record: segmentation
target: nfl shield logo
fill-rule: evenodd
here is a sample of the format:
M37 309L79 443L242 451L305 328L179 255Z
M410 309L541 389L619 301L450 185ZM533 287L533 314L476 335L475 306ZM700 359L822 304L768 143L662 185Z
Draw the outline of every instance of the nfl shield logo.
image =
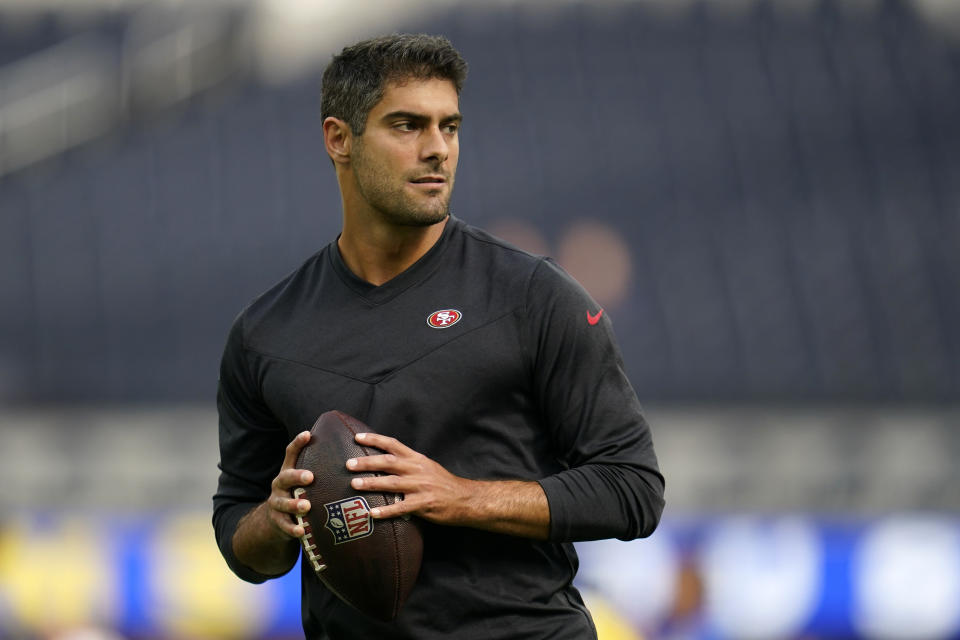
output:
M325 526L334 535L334 544L339 544L371 535L373 528L373 523L369 513L370 509L365 499L359 495L349 498L325 504L328 517Z

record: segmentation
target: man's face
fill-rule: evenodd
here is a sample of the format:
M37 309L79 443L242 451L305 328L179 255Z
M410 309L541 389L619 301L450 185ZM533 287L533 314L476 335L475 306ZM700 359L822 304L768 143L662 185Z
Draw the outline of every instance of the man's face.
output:
M461 118L457 92L452 82L440 78L387 84L383 97L370 111L364 133L355 138L350 157L359 193L368 205L393 224L408 226L428 226L447 218L459 154L458 131Z

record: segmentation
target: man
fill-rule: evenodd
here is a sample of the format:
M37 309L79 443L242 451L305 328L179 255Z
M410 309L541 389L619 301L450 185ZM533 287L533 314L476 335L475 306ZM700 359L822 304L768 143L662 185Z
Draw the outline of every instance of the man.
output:
M301 531L293 515L319 507L292 496L294 488L312 482L312 473L293 468L298 453L309 439L308 429L321 413L335 408L355 416L383 435L368 434L361 442L388 453L348 461L349 470L382 472L383 476L354 480L355 489L404 493L404 501L372 512L374 519L412 514L424 520L424 557L418 581L398 619L388 624L369 619L332 596L308 567L302 571L303 625L308 638L596 638L592 620L572 582L578 564L572 541L615 537L630 539L651 534L663 508L663 486L647 425L625 375L608 319L580 286L551 261L526 254L448 215L458 158L459 96L467 65L444 37L400 35L360 42L335 57L324 73L322 108L325 148L334 165L342 197L343 225L341 236L246 308L235 321L224 352L219 389L221 472L213 519L219 546L228 564L240 577L256 583L288 572L298 558Z

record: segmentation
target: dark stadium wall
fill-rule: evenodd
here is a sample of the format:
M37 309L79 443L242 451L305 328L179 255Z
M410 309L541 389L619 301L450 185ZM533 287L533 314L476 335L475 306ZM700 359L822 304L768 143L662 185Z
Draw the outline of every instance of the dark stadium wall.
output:
M619 292L605 303L617 329L631 378L644 401L956 402L960 397L960 260L960 118L960 46L934 34L903 1L886 0L852 12L839 1L820 2L808 13L785 12L764 1L739 14L722 15L705 2L678 16L663 16L642 3L610 4L564 3L543 15L518 5L459 7L410 27L448 35L472 64L462 101L466 119L453 213L483 227L525 230L511 240L551 254L585 241L582 224L589 221L602 239L594 255L625 246ZM320 140L318 72L286 86L272 88L242 77L217 95L201 95L172 111L127 123L105 137L0 179L0 401L16 403L211 401L220 351L231 319L246 302L336 236L340 217L337 189ZM100 36L123 38L123 23L115 17ZM7 63L31 48L26 35L17 49L5 49ZM34 34L37 49L51 43L48 25Z

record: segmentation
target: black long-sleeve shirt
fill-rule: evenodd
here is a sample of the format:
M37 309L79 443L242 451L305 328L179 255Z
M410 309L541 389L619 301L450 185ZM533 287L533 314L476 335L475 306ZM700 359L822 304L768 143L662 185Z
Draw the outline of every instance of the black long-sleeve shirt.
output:
M423 565L416 586L397 620L388 625L365 617L334 597L308 568L302 571L303 623L308 638L504 638L595 638L593 624L572 582L578 564L572 541L617 537L626 540L651 534L663 509L663 485L647 424L624 371L609 319L578 284L550 260L529 255L451 217L439 242L412 267L378 287L357 278L344 264L334 241L250 305L235 319L222 360L219 390L221 473L212 516L218 543L230 568L243 579L258 583L268 578L242 565L232 553L231 540L241 517L267 497L289 441L326 410L339 409L437 461L453 473L470 479L539 481L550 508L549 541L537 541L464 528L426 524Z

